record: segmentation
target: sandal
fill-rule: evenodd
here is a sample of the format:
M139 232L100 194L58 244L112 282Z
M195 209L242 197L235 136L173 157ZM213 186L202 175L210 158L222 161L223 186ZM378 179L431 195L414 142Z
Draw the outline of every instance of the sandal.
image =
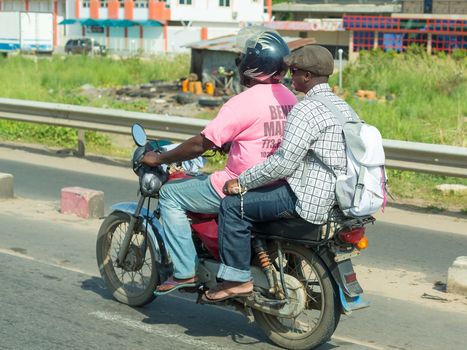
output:
M205 303L215 303L226 300L231 298L240 297L247 297L251 295L253 291L253 284L251 281L245 282L236 282L226 281L219 284L214 288L207 291L203 294L202 299Z
M178 279L174 277L171 277L168 279L163 283L157 287L155 292L153 293L157 296L164 295L181 288L196 287L197 285L197 277L195 276L190 278L184 279Z

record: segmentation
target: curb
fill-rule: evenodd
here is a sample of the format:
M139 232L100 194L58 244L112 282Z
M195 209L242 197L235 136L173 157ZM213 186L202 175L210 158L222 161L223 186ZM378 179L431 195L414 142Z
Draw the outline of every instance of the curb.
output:
M461 256L457 257L452 266L448 269L447 288L447 292L467 296L467 256Z
M0 173L0 198L4 199L9 198L13 198L14 196L13 183L14 185L14 179L13 175L5 173Z
M60 212L63 214L74 214L85 219L96 218L100 218L104 216L104 192L80 187L66 187L61 189L61 201Z

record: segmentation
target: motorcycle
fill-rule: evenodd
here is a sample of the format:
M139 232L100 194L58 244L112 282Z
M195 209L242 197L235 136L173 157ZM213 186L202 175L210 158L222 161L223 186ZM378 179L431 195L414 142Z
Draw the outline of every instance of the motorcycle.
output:
M361 299L363 291L357 279L351 260L367 247L369 241L365 235L365 225L375 222L373 217L351 218L338 216L335 208L330 212L328 221L318 229L303 219L286 219L253 225L251 243L252 255L251 268L254 285L253 293L247 297L229 299L218 304L233 305L251 321L255 321L274 344L289 349L311 349L329 340L336 329L342 313L349 314L353 311L369 305ZM140 306L153 302L155 288L172 274L171 260L161 236L162 230L160 213L156 204L151 211L151 199L157 200L160 187L164 182L183 177L195 176L182 171L169 172L162 166L150 168L141 164L142 156L149 150L163 151L156 140L148 140L144 129L136 123L132 128L132 135L137 147L133 155L133 169L139 175L139 201L115 204L99 229L96 247L97 260L100 272L107 288L116 300L131 306ZM188 288L180 291L198 294L197 303L203 303L202 294L217 284L216 277L220 262L218 248L216 215L197 213L188 213L199 260L197 275L199 285L195 288Z

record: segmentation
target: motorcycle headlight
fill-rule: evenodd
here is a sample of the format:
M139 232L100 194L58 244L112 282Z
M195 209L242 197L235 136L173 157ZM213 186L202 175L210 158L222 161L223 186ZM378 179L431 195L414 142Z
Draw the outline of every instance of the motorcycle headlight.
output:
M144 196L153 196L157 194L164 183L168 180L168 176L167 172L163 170L160 166L152 168L144 165L138 169L139 180L141 192Z

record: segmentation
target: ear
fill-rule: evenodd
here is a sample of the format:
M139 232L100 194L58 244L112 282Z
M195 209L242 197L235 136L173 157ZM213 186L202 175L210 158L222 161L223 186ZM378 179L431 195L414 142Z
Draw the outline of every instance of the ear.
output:
M306 71L305 76L304 74L304 79L307 83L309 81L313 78L313 74L310 72Z

